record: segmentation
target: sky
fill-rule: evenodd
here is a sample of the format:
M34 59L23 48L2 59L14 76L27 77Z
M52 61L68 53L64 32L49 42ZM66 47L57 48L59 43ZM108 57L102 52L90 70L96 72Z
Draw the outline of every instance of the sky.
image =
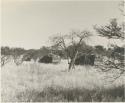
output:
M94 35L91 39L87 41L90 45L102 45L106 46L108 42L107 40L103 38L97 37L97 33L93 30L93 25L97 24L98 25L104 25L108 23L111 18L117 18L119 22L123 22L123 18L120 11L119 10L119 5L120 1L116 1L112 0L108 1L107 0L103 1L95 0L89 0L87 1L83 0L79 1L75 0L71 1L60 1L62 0L56 1L52 1L45 0L47 1L35 0L3 0L2 5L2 42L2 46L19 47L21 47L27 49L38 49L43 46L45 45L49 45L49 40L48 38L53 35L59 33L63 34L67 34L72 30L90 30L93 34ZM122 42L118 42L119 45Z

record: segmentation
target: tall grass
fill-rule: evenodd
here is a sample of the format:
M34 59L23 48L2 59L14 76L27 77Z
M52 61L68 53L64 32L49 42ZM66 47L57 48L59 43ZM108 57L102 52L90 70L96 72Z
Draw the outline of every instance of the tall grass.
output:
M83 88L63 88L59 86L51 86L49 87L45 87L42 91L32 90L26 90L25 92L21 92L21 93L17 95L17 98L22 101L24 101L31 102L29 101L36 102L75 102L73 101L78 102L118 102L125 101L124 98L124 88L125 87L121 86L115 88L109 89L95 89L91 90Z
M77 66L75 70L68 72L67 68L68 66L66 62L67 61L63 61L59 64L49 64L29 63L23 63L22 65L18 66L12 63L9 63L6 65L1 69L1 73L2 79L1 78L2 93L1 97L3 102L11 101L9 102L19 101L24 102L29 101L27 102L33 101L37 102L48 101L55 101L53 102L62 101L88 101L86 102L93 101L124 101L124 86L123 78L119 78L118 80L113 83L109 83L109 82L105 83L104 76L106 75L105 73L101 73L96 70L96 68L89 66Z

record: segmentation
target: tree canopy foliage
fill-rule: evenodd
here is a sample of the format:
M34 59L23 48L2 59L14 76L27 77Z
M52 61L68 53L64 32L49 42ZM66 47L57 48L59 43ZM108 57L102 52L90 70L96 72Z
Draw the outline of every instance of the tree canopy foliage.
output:
M113 46L113 50L112 48L108 48L108 54L111 54L106 56L110 57L108 58L110 59L106 61L106 65L107 65L109 69L105 71L113 70L111 69L116 69L120 71L120 73L118 73L119 75L115 77L114 76L114 80L115 80L123 74L124 74L125 71L124 66L125 66L124 61L124 48L122 47L120 47L116 45L111 45ZM99 35L100 36L107 37L105 38L111 39L115 39L124 40L125 30L124 32L124 28L123 24L122 26L117 23L117 19L113 18L115 19L111 19L110 23L104 26L101 26L97 27L99 26L94 26L94 28ZM117 61L117 62L114 61L118 60Z
M112 39L124 39L124 33L125 35L124 30L123 26L124 27L123 25L119 25L116 18L112 19L111 19L109 24L108 24L104 26L99 26L95 25L94 28L99 35L100 36L107 37L105 38Z

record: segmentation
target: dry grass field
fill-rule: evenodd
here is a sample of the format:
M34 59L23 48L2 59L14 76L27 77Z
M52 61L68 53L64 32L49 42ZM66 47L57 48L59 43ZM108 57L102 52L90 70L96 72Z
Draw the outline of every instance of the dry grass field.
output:
M113 82L109 82L109 79L105 79L106 73L100 72L97 71L97 68L89 66L76 66L76 69L69 72L68 72L67 68L68 66L65 60L64 60L59 64L50 64L36 63L30 62L24 63L19 66L17 66L13 63L10 62L3 67L1 69L1 86L2 88L1 93L2 101L5 102L43 102L47 101L49 102L51 101L56 102L60 101L64 102L71 101L83 101L81 102L88 101L86 102L93 101L121 101L125 101L124 98L124 86L125 82L124 81L124 77L121 77L112 83Z

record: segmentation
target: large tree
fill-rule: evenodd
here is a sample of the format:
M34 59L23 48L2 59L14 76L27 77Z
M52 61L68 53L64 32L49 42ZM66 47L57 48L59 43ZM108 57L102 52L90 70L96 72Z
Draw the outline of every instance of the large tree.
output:
M108 25L102 26L94 26L94 28L99 35L100 36L102 36L108 38L109 40L111 39L115 39L124 40L124 36L125 34L123 26L118 24L117 19L111 19L110 23ZM124 56L124 49L119 47L116 45L112 45L114 49L113 49L110 57L113 57L107 61L106 60L106 65L110 68L106 70L103 71L108 71L113 69L117 69L121 72L120 73L119 75L115 77L115 79L119 77L123 74L124 74L125 70L124 65L124 58L123 60ZM118 60L118 62L115 62L115 60Z
M64 51L68 61L69 66L68 69L71 70L73 68L75 68L74 64L77 57L79 51L78 51L80 47L84 40L92 35L89 31L83 30L85 31L71 31L69 35L63 35L59 34L51 37L50 38L51 41L53 46L58 48L59 49L65 50ZM67 48L70 46L73 47L72 57L69 55L71 55L68 50Z

